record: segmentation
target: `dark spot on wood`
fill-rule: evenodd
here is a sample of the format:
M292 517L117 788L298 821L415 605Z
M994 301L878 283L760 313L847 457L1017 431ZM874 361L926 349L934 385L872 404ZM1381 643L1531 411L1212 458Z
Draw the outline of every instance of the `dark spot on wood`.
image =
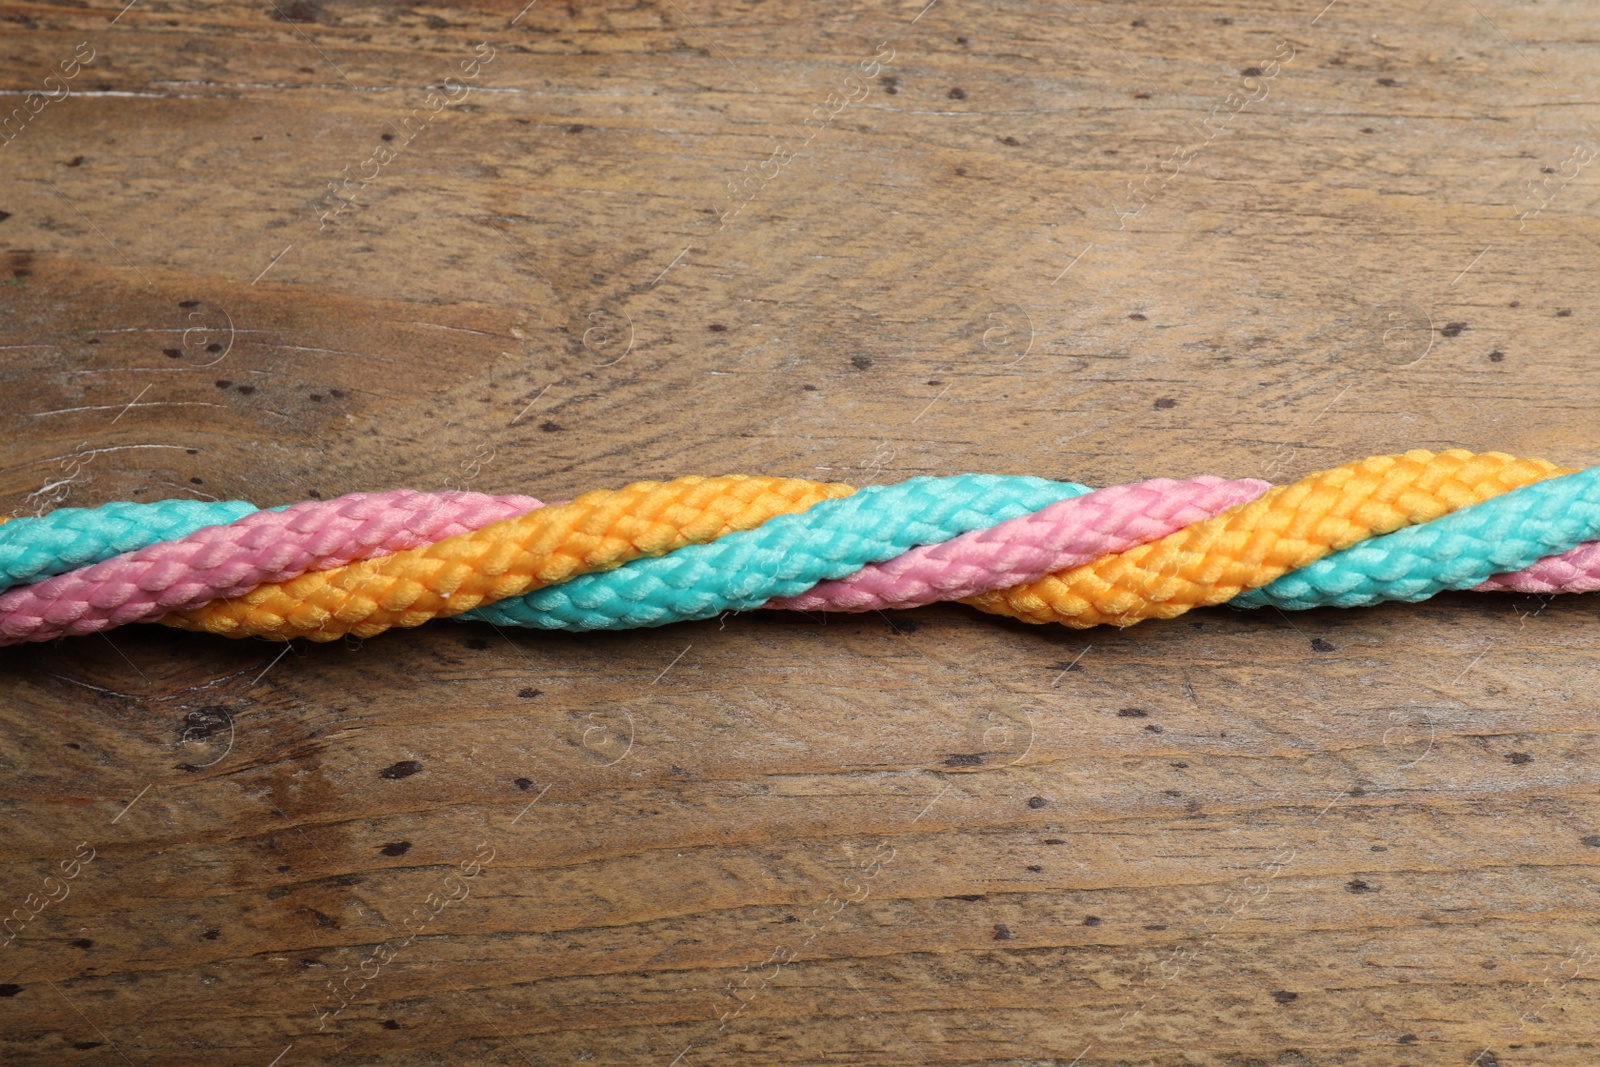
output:
M1155 734L1160 734L1164 733L1164 729L1161 725L1155 724L1149 724L1144 727L1145 731Z
M80 1041L72 1043L72 1048L76 1050L88 1050L102 1046L105 1042L95 1041Z
M1074 662L1058 663L1052 664L1049 669L1064 672L1081 672L1085 669L1075 661Z
M0 983L0 997L10 998L15 996L22 991L24 987L13 983Z
M179 308L192 308L198 306L201 302L198 300L186 300L178 303Z
M1393 78L1384 77L1376 79L1376 84L1387 87L1398 87L1399 83Z
M222 389L227 389L233 385L233 381L228 379L219 379L214 382L215 387Z
M534 783L529 778L516 778L513 783L521 790L526 791L530 789Z
M987 895L979 892L978 894L961 894L948 896L943 899L961 900L971 902L982 901Z
M173 348L165 348L161 351L170 358L181 358L183 354L181 349Z
M1511 308L1516 308L1520 307L1520 301L1513 300L1507 306Z
M947 94L948 98L956 100L963 100L967 99L967 93L963 88L957 87L952 87Z
M1004 924L995 924L994 929L993 939L998 941L1011 940L1014 936L1010 928Z
M438 30L449 28L451 24L443 18L436 15L431 14L426 17L426 24L429 29Z
M818 387L812 384L806 384L801 387L805 391L817 391Z
M396 857L401 856L408 852L412 846L410 842L402 840L385 844L379 848L380 853L385 856Z
M916 632L919 628L919 624L910 620L887 619L887 625L890 632L897 635L902 635Z
M1043 868L1042 865L1035 864L1026 866L1026 870L1036 873L1042 872Z
M321 7L320 0L272 0L273 11L270 17L277 21L292 23L315 23L318 19Z
M1151 99L1151 94L1142 91L1132 94L1132 98L1137 99Z
M894 95L898 93L898 77L894 75L880 75L879 80L887 94Z
M474 650L486 650L489 646L487 640L482 638L473 637L465 640L464 643L467 648Z
M307 495L313 499L320 500L324 498L319 490L310 490Z
M1165 924L1149 924L1142 927L1148 931L1164 931L1169 927Z
M1557 172L1554 167L1545 166L1540 168L1541 172L1548 174Z
M68 944L77 948L86 950L93 947L94 943L91 939L85 938L77 938L69 941Z
M1580 843L1589 847L1600 848L1600 835L1589 835L1580 839Z
M256 391L256 387L252 385L241 385L236 388L238 392L244 395L253 395Z
M288 894L289 890L284 888L277 888L269 890L264 894L266 899L270 901L280 899Z
M517 696L522 699L534 699L542 695L542 690L534 687L523 687L517 691Z
M1504 353L1498 349L1488 354L1489 361L1494 362L1502 362L1504 359Z
M1164 795L1175 797L1181 797L1182 795L1181 791L1174 789L1168 789L1162 791Z
M957 166L953 168L953 173L958 176L967 176L967 169L963 166Z
M726 332L728 328L726 325L719 323L712 323L707 326L708 330L712 332Z
M1562 309L1557 311L1556 316L1559 317L1570 317L1573 313L1572 309Z
M955 43L962 45L966 45L968 42L968 38L964 36L959 36L955 38Z
M1524 752L1511 752L1504 757L1513 765L1524 765L1533 762L1534 758L1531 754Z
M979 754L955 754L950 756L944 761L946 766L981 766L984 762L983 756Z
M1441 330L1441 336L1453 338L1459 336L1467 327L1467 323L1463 322L1448 322Z
M320 402L325 398L320 394L309 394L308 399L313 402Z
M216 928L211 928L204 931L201 935L203 939L210 940L216 940L220 938L220 929Z
M1000 143L1010 146L1020 146L1021 142L1013 136L1009 135L999 139Z
M1398 1043L1407 1044L1417 1043L1419 1039L1417 1035L1409 1033L1401 1035L1398 1039Z
M1091 927L1101 925L1102 919L1097 916L1090 915L1085 917L1082 921L1082 925Z
M312 916L317 925L330 928L338 928L339 924L335 919L316 909L312 908L307 909Z
M1259 67L1251 66L1241 70L1241 75L1245 77L1261 77L1264 71Z
M1321 637L1311 639L1310 644L1312 650L1323 653L1336 651L1336 646Z
M851 363L856 369L864 371L868 369L873 365L873 361L870 357L858 355L851 358Z
M275 869L280 873L288 872L291 868L289 864L282 864ZM275 812L275 814L281 814L281 812Z
M85 162L86 156L78 155L64 165L71 168L75 168L80 166Z
M583 132L586 128L581 124L573 123L575 124L570 124L565 128L565 132L569 134L577 134Z
M1491 1052L1485 1051L1471 1061L1472 1067L1500 1067L1500 1062L1496 1056Z
M1359 785L1355 785L1348 791L1348 795L1352 797L1359 797L1367 795L1365 789Z
M1148 712L1139 708L1128 707L1118 710L1117 717L1139 718L1148 717Z
M1131 27L1138 28L1143 28L1147 25L1144 19L1135 19L1130 23Z
M1154 403L1154 408L1164 410L1174 408L1177 404L1176 398L1158 398Z
M1190 765L1184 761L1178 761L1170 764L1171 767L1179 769L1187 769Z
M203 479L196 477L191 477L190 480L191 484L200 485L204 484Z
M396 1019L387 1019L382 1021L381 1025L384 1029L391 1030L396 1030L400 1029L400 1025Z
M1387 852L1387 846L1378 845L1370 846L1370 851L1375 852Z
M1215 21L1220 25L1232 25L1234 22L1233 18L1225 16L1216 16Z
M344 391L337 389L331 389L328 394L337 399L344 399L347 395Z
M1032 809L1039 809L1045 807L1048 803L1046 799L1037 795L1028 799L1027 806Z
M206 351L213 354L223 350L222 344L217 342L212 342L206 346Z
M1347 891L1353 894L1374 893L1379 892L1379 888L1371 885L1362 879L1353 879L1346 884Z
M379 777L391 780L399 780L417 774L423 770L423 766L420 762L413 760L406 760L397 762L379 771Z
M1374 128L1368 127L1364 127L1360 129L1360 132L1367 134L1371 134L1375 132Z
M386 132L380 135L380 139L387 142L393 140L395 135L391 132Z
M3 222L12 217L12 213L0 210L0 222Z
M90 344L98 344L102 343L101 339L97 338L91 338L85 343Z
M1067 843L1064 839L1054 838L1046 838L1041 842L1046 845L1063 845Z
M540 424L540 430L544 432L559 432L564 429L560 424L548 420Z
M1271 992L1272 997L1278 1004L1288 1004L1300 998L1298 993L1282 990Z
M1147 321L1147 316L1141 313L1136 312L1128 314L1128 318L1133 321Z
M209 705L188 712L184 717L180 733L180 740L192 742L199 741L207 741L230 728L232 723L228 709L220 705Z

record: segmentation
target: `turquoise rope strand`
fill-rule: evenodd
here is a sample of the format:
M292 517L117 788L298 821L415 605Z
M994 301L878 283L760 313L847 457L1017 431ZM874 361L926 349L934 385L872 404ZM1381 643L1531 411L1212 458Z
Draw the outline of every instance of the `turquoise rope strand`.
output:
M1271 605L1286 609L1365 606L1389 600L1420 601L1446 589L1470 589L1495 574L1517 571L1547 556L1563 553L1583 542L1600 540L1600 466L1527 485L1427 522L1367 540L1284 575L1264 587L1244 592L1227 602L1234 607L1253 608Z
M0 524L0 589L49 577L98 562L161 541L179 538L203 527L229 523L260 509L245 501L208 502L178 498L148 503L114 502L90 508L62 508L37 517L22 517Z
M795 595L824 580L843 577L870 563L889 559L919 545L942 542L1092 491L1086 486L1031 477L968 474L950 477L919 477L894 485L868 487L842 498L823 501L800 513L777 516L753 529L731 533L709 543L688 546L661 557L638 559L609 571L578 576L563 583L473 609L455 617L462 620L575 631L656 626L756 608L775 597Z

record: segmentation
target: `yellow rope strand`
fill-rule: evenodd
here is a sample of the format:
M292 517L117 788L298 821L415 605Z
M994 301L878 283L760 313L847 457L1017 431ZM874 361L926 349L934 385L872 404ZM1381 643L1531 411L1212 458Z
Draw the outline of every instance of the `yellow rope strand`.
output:
M1495 452L1473 454L1461 449L1438 453L1416 450L1397 456L1379 456L1335 467L1269 490L1256 500L1147 544L1026 583L962 599L981 610L1037 623L1058 622L1080 629L1102 624L1125 626L1149 618L1172 618L1194 607L1218 604L1359 541L1431 519L1530 483L1572 472L1543 460L1526 460Z
M708 542L733 531L751 529L776 515L803 511L817 502L854 493L852 486L793 479L735 475L719 477L686 477L667 482L637 482L621 489L589 491L566 504L549 506L426 546L258 587L239 597L164 616L161 623L189 630L286 640L297 636L325 642L347 634L366 637L392 627L414 627L432 618L459 614L486 602L519 595L585 573L612 569L636 558L661 555L685 545Z

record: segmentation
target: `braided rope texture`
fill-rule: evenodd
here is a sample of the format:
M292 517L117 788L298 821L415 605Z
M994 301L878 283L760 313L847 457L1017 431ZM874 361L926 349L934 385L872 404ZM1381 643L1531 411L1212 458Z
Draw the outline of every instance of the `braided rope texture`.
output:
M1034 623L1125 626L1209 605L1295 609L1419 600L1445 589L1539 593L1600 591L1600 467L1578 471L1495 452L1415 451L1343 464L1279 487L1254 479L1156 479L1099 489L1034 477L968 474L867 487L758 476L688 477L594 491L557 505L517 495L392 490L260 509L244 501L115 503L0 521L0 644L47 640L143 621L237 637L334 640L442 618L574 631L655 626L746 610L872 611L953 600Z
M608 570L643 556L660 555L761 525L779 514L806 510L819 502L853 492L848 486L789 479L737 475L711 478L692 476L664 483L638 482L618 490L599 490L424 546L259 586L242 596L167 615L160 621L180 628L279 639L301 636L328 641L348 634L366 638L394 626L413 627L435 617L460 614L489 601L498 601L593 572Z
M305 502L275 511L256 511L231 522L203 527L176 539L157 542L35 584L17 587L0 594L0 635L16 643L89 633L133 622L155 621L171 611L194 610L216 600L240 596L261 585L283 582L302 574L431 544L541 507L539 500L522 496L497 497L465 492L425 493L399 490L372 494L356 493L325 502Z

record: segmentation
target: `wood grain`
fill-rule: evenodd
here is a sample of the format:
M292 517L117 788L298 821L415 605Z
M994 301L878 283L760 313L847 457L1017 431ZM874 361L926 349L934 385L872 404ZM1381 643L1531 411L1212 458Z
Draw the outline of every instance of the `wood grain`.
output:
M1114 482L1206 472L1281 480L1362 455L1461 445L1594 465L1598 120L1592 10L1578 2L1254 5L662 2L404 7L339 0L141 1L130 7L0 2L0 319L6 448L0 493L10 514L173 495L279 503L396 486L526 492L551 500L640 478L746 471L866 484L968 469ZM328 645L237 642L146 627L0 652L3 906L14 916L0 954L0 1039L6 1064L530 1064L1591 1065L1600 1041L1596 600L1456 595L1356 612L1204 611L1123 631L1033 628L951 606L868 616L749 615L632 633L567 637L447 623ZM340 209L328 183L363 173Z

